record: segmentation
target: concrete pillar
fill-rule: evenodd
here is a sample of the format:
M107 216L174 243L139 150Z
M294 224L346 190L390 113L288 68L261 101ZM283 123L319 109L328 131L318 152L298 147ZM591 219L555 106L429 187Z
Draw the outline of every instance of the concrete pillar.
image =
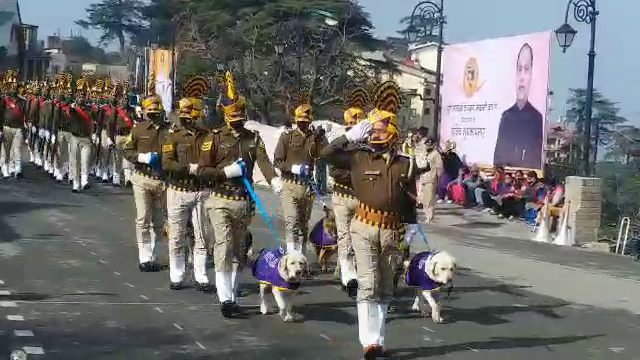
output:
M598 239L598 233L601 223L601 206L602 196L601 191L602 183L602 179L576 176L568 176L565 182L565 204L570 204L569 209L569 222L570 232L573 240L576 245L580 245L597 241Z

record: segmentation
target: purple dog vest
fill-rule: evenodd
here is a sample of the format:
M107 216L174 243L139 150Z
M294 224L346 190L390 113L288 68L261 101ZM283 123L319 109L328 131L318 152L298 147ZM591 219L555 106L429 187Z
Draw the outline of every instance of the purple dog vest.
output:
M310 241L316 246L323 248L337 248L337 239L333 238L329 233L325 231L324 226L324 220L319 220L313 228L310 234Z
M405 281L407 285L418 287L424 291L438 291L442 285L428 277L428 276L425 270L428 258L433 254L430 252L421 252L414 256L411 261L405 275Z
M253 266L252 271L254 277L262 284L268 284L280 290L297 290L299 286L299 283L290 283L285 281L280 275L278 271L278 264L285 254L284 249L274 249L272 250L262 249L259 254Z

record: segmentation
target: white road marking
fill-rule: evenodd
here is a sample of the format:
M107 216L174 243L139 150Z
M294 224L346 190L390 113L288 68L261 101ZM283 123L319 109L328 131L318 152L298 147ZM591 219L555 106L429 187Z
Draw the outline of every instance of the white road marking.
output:
M126 220L125 219L121 217L119 219L122 221Z
M185 329L179 325L180 324L174 323L173 322L173 326L177 328L177 329L182 331Z
M13 293L9 290L0 290L0 296L9 296Z
M5 284L4 280L0 280L0 285L4 285Z
M121 274L119 272L115 271L112 272L117 276L120 276Z
M8 315L6 316L7 320L12 321L23 321L25 320L23 316L21 315Z
M131 288L135 288L135 286L134 285L127 282L128 283L124 283Z
M203 346L200 342L196 341L195 340L195 344L201 349L204 350L207 348Z
M13 301L0 301L0 307L17 307L17 303Z
M149 298L144 295L140 295L141 298L147 300L149 300L147 299Z
M65 228L62 229L66 232L69 232L69 229Z
M44 355L45 353L43 348L41 347L36 347L25 346L23 349L25 353L33 355Z
M91 254L95 256L98 256L98 254L92 251L91 250Z
M83 247L87 247L87 244L86 243L82 241L83 242L80 242Z
M163 310L162 309L158 307L154 307L154 309L160 313L163 313Z
M324 334L320 334L320 338L321 337L326 340L328 341L332 341L331 340L328 336Z
M33 337L34 335L34 333L30 330L14 330L14 335L18 337Z
M615 353L619 353L624 351L626 349L622 347L612 347L610 348L609 349L609 350Z
M107 264L107 262L101 259L100 260L99 259L100 263L105 264Z
M427 327L423 327L423 329L430 332L435 333L435 331Z
M466 346L464 346L465 348L474 352L479 353L480 351L476 349Z

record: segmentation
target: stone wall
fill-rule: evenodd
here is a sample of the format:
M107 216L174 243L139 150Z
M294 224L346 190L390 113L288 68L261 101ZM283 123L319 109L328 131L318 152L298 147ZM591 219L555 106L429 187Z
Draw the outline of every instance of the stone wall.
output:
M565 204L569 204L569 221L570 233L575 245L580 245L598 240L598 231L601 221L601 204L602 196L601 191L602 179L576 176L570 176L566 178L565 187Z

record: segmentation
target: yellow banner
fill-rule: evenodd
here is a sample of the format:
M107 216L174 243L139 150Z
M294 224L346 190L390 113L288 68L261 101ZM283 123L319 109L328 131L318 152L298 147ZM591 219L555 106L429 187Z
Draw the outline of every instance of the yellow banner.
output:
M149 65L149 69L154 72L157 81L171 80L172 74L172 55L170 50L160 49L151 49L150 52Z

